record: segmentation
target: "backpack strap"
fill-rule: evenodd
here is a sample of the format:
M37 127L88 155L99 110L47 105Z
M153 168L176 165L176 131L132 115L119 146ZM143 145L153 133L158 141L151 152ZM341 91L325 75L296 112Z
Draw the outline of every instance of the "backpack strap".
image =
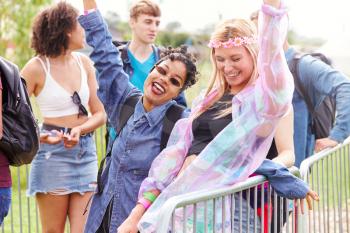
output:
M134 113L135 107L138 101L141 97L141 95L134 95L129 97L128 97L124 103L120 111L119 121L116 130L118 136L132 114ZM111 146L105 157L101 160L98 172L97 179L97 194L101 195L103 191L103 188L101 178L104 167L104 165L106 158L110 157L113 146L112 146ZM112 144L113 145L115 138Z
M128 97L124 103L121 109L119 120L116 131L117 135L119 135L121 131L127 122L129 118L133 115L135 108L136 105L138 101L141 97L141 95L134 95L129 97Z
M156 57L156 61L160 60L161 56L162 48L158 47L159 46L152 45L153 52L155 53Z
M161 135L161 139L160 150L161 151L166 147L169 137L174 126L176 122L180 119L181 119L183 112L185 109L186 108L178 104L173 104L175 105L170 106L166 112L166 113L163 119L163 127Z
M126 70L128 65L130 62L130 60L128 54L128 46L130 42L126 41L112 41L113 45L116 46L120 53L121 60L123 61L123 68L124 72Z

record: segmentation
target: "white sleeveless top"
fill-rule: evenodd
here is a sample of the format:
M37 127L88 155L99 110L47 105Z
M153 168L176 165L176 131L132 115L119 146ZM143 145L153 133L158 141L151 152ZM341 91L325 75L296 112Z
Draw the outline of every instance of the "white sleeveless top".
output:
M73 103L72 97L73 93L70 93L66 90L57 82L53 79L50 70L50 64L49 59L45 56L46 66L41 58L37 57L41 64L45 72L45 83L43 88L39 94L36 98L38 105L43 117L59 117L77 114L79 113L79 109L78 105ZM79 66L81 73L81 83L80 90L76 90L80 96L81 102L87 110L89 98L89 89L87 81L87 75L79 56L77 53L71 53Z

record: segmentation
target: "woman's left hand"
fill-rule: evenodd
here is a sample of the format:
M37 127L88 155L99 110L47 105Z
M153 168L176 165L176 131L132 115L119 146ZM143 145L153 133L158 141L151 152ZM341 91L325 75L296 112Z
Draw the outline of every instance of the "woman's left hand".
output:
M77 145L79 142L80 137L81 133L81 129L78 127L73 127L68 135L67 133L63 135L64 142L64 146L67 148L71 148Z
M304 200L305 199L306 199L307 205L309 210L312 210L312 200L319 201L319 197L317 193L314 191L310 189L305 198L304 199L302 199L300 199L300 203L301 213L304 214Z

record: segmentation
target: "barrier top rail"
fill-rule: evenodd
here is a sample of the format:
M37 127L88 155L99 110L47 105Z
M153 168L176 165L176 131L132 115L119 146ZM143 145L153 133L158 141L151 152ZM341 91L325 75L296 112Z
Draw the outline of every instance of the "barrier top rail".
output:
M157 228L157 233L162 233L167 232L171 219L172 215L176 208L183 207L196 203L205 201L232 194L251 188L263 183L263 182L267 181L266 177L260 175L256 175L258 176L251 177L244 181L233 185L229 187L220 188L215 190L193 192L186 194L175 196L166 201L164 205L160 211L160 222L158 230ZM300 177L299 169L293 166L288 170L293 174L298 177Z
M335 147L326 149L314 154L306 159L301 163L300 169L300 173L303 180L307 182L307 180L309 172L309 168L314 164L323 158L327 157L341 148L342 148L349 145L350 144L350 140L346 140L343 144L340 144Z

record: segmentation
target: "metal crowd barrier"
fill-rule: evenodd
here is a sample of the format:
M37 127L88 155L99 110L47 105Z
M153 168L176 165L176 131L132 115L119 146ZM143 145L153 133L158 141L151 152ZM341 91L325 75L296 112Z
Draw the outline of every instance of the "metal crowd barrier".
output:
M302 215L298 204L293 201L278 197L263 176L252 177L231 187L204 192L189 193L169 199L161 210L161 218L157 232L162 233L168 232L185 233L192 232L199 233L220 232L224 233L231 232L260 232L264 233L271 232L302 233L323 232L327 233L344 232L350 233L350 144L346 143L335 148L318 153L303 161L300 171L294 167L291 172L306 181L312 189L320 194L320 202L313 202L314 210ZM29 166L12 169L13 183L13 196L11 210L0 229L0 233L41 232L41 228L37 206L33 197L26 197L24 189L29 172ZM103 129L95 134L98 153L100 158L104 154L105 148ZM69 233L69 223L65 230ZM265 208L259 210L261 206Z
M194 232L196 233L223 232L260 232L264 233L269 232L300 232L301 226L298 222L301 217L300 209L298 203L278 196L268 184L265 177L261 176L256 176L248 179L231 187L205 192L198 192L177 196L169 199L162 208L160 214L161 218L158 226L157 233L173 232L180 233ZM294 167L290 171L295 175L300 177L299 170ZM265 206L265 211L258 211L259 206Z
M309 184L312 189L319 193L320 198L320 202L313 202L314 210L309 213L308 217L303 219L304 232L313 233L311 232L324 233L322 232L329 233L344 232L350 233L350 150L350 143L345 143L334 148L323 151L312 156L302 162L300 170L302 178Z

